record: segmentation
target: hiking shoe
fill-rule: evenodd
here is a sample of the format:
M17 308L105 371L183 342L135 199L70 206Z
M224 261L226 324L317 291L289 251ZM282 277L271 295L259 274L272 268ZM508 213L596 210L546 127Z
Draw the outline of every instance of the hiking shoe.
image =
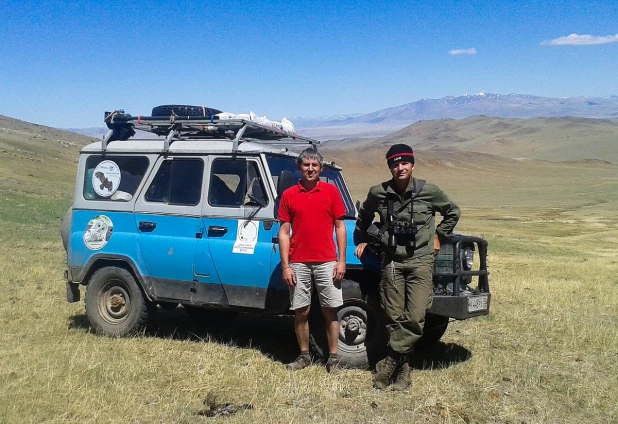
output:
M380 361L376 365L376 369L377 373L374 379L373 388L380 390L385 390L388 386L392 379L394 374L397 369L399 358L394 356L394 354L389 354L387 357Z
M392 389L396 391L402 391L406 390L410 387L411 383L411 372L408 360L404 357L405 359L398 369L396 375L395 381L392 385Z
M286 368L291 371L297 371L307 367L312 364L311 356L307 353L301 353L294 361L286 365Z
M326 363L326 369L328 373L333 375L337 375L341 373L342 369L339 358L335 355L330 355Z

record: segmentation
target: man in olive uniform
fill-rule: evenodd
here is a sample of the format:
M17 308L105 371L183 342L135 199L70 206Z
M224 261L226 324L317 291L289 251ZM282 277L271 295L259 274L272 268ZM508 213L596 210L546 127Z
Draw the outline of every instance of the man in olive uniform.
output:
M389 337L387 357L376 365L375 388L383 390L392 382L394 390L406 390L411 384L409 360L415 344L422 336L426 310L431 307L433 292L433 269L434 257L440 249L440 239L449 238L460 216L460 210L437 186L412 177L414 166L414 153L410 146L403 144L395 144L387 151L386 160L392 175L391 179L371 188L360 209L354 236L359 243L355 251L357 257L361 257L371 236L377 239L380 247L381 273L380 293ZM442 220L436 228L434 217L436 212L441 214ZM376 211L381 221L372 225Z

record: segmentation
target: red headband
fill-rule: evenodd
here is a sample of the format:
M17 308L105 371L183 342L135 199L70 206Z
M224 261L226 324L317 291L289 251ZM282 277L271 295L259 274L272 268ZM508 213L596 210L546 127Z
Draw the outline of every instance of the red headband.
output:
M402 152L404 153L397 153L387 158L387 162L388 161L396 157L401 156L409 156L414 157L414 154L412 153Z

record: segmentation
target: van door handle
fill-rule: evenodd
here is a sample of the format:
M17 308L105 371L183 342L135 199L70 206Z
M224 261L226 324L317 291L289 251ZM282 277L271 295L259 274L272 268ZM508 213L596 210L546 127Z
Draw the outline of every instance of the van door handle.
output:
M228 228L227 227L219 226L209 226L208 229L208 233L215 233L226 234L228 230Z
M155 222L141 221L139 223L139 229L144 230L152 230L157 227Z

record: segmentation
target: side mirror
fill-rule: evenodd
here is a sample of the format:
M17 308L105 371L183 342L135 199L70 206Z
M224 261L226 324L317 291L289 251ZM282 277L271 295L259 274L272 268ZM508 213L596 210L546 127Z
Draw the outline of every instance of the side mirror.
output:
M277 194L280 199L283 192L294 185L294 174L287 170L282 170L277 182Z
M256 205L262 208L267 205L267 201L264 195L260 181L259 177L254 177L249 184L245 199L244 205Z

